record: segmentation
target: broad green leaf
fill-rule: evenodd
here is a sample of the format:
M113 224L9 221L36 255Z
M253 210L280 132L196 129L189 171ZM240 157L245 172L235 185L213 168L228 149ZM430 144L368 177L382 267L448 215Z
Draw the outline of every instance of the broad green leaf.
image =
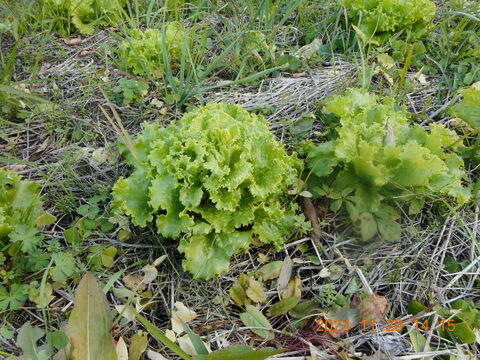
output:
M67 334L62 330L58 330L53 332L52 332L47 335L48 342L50 343L52 347L58 350L64 349L67 345L69 343L69 339Z
M430 24L434 18L436 9L435 3L429 0L397 0L393 2L390 0L377 0L373 1L355 0L343 0L338 3L346 7L346 11L352 25L358 35L365 44L370 43L377 45L386 41L399 33L407 34L410 41L418 39L425 35L431 28Z
M69 319L68 326L68 331L73 349L73 360L94 360L98 359L111 360L116 360L117 358L115 347L110 331L113 325L109 306L106 298L99 284L92 273L87 273L80 282L76 292L74 303L74 307Z
M246 290L246 295L252 300L257 303L261 303L266 301L267 297L264 291L262 283L256 280L252 279L250 279L248 288Z
M246 305L249 301L247 298L245 291L241 284L237 281L232 286L229 291L229 294L233 301L234 300L237 305L240 306Z
M59 252L52 255L52 260L55 266L52 267L50 271L52 275L52 280L61 282L64 281L72 275L77 271L76 262L75 264L75 259L72 254L68 253Z
M348 328L352 328L359 324L360 320L360 311L358 308L354 308L346 307L347 308L342 308L337 311L328 313L327 318L333 321L338 320L340 320L342 324L348 321Z
M480 129L480 89L473 87L459 91L463 97L463 98L459 103L452 107L453 116L454 115L460 118L468 123L472 128L476 129Z
M300 299L298 296L290 296L292 297L285 298L274 304L270 307L269 311L269 315L272 316L279 316L285 314L294 308L298 303Z
M247 346L241 345L236 345L228 348L215 351L207 355L199 355L194 357L194 360L241 360L264 360L274 355L282 353L284 351L270 348L258 350L254 350Z
M27 287L24 285L13 283L10 288L9 292L4 286L0 285L0 310L4 310L8 309L12 310L16 310L20 309L28 298Z
M51 349L44 346L40 347L36 343L45 335L45 331L39 328L31 326L30 322L27 322L20 328L17 339L17 345L23 350L23 354L19 359L32 360L47 360L52 354Z
M258 275L262 277L264 281L272 280L278 278L283 264L283 262L279 260L280 261L274 261L262 266L258 271Z
M47 226L50 225L56 221L57 219L55 216L47 212L45 212L37 218L35 223L37 227Z
M75 245L80 243L82 239L80 233L76 227L73 227L69 228L64 231L64 235L65 239L69 244L74 245Z
M426 345L426 341L427 341L424 335L423 336L420 332L413 330L412 329L409 333L410 340L416 353L428 352L431 351L431 347ZM432 358L430 357L424 357L423 360L432 360Z
M320 311L320 305L318 301L312 299L310 300L304 301L299 303L287 313L291 316L296 319L300 319L308 316L318 312Z
M293 231L307 232L310 226L298 212L296 205L286 201L285 196L293 186L298 176L299 160L294 156L290 156L269 130L268 124L263 117L250 113L238 106L229 104L210 103L185 114L180 121L171 123L168 127L161 128L156 124L147 124L135 140L135 148L139 154L140 162L130 161L135 168L130 176L119 179L113 188L113 205L117 217L127 215L136 226L145 227L153 220L159 235L180 239L179 251L184 254L183 268L196 278L209 279L228 270L231 256L247 250L253 245L271 244L277 249ZM168 45L159 44L162 56L169 52Z
M38 229L31 225L20 224L16 226L14 230L10 233L9 237L11 242L15 244L15 242L19 244L21 249L24 253L31 253L36 250L40 243L43 241L44 237L37 235Z
M243 323L248 327L256 327L267 328L265 329L251 329L251 331L265 339L270 340L274 338L274 332L266 329L272 329L272 327L268 320L262 313L262 312L255 307L251 305L246 305L246 312L240 314L240 318Z
M455 322L455 329L452 333L452 334L458 341L459 342L465 344L471 344L475 342L476 338L476 336L472 328L464 321L465 322Z
M410 206L409 213L418 213L423 207L424 203L430 204L437 199L448 197L458 205L468 202L471 196L471 189L463 185L467 179L462 158L456 152L462 145L461 140L455 132L440 124L431 124L428 131L418 125L411 125L405 108L396 106L396 99L378 96L359 89L349 89L342 95L333 95L326 103L325 110L331 112L330 117L338 123L334 130L327 134L326 141L319 144L307 143L303 148L307 156L307 166L312 173L307 182L308 188L318 197L327 197L330 201L330 208L334 210L344 210L349 214L355 230L363 240L376 240L378 234L386 241L399 241L401 236L401 229L399 221L402 202ZM365 5L358 0L359 7ZM369 30L359 26L361 31ZM322 165L317 169L317 163Z
M415 315L426 309L426 306L419 302L420 301L412 300L409 304L407 310L409 315L410 314Z
M129 360L140 360L140 359L142 355L146 350L148 345L148 335L146 334L134 334L131 339L130 343L129 352Z
M101 257L102 264L106 267L109 267L113 265L115 256L116 256L117 252L117 248L113 246L110 246L102 252Z
M196 353L199 355L205 355L209 353L205 345L201 339L200 336L192 332L192 331L187 324L180 319L181 322L184 330L188 336L194 348Z
M371 213L365 213L367 212L360 214L360 230L362 237L363 240L369 240L373 238L377 232L377 223L375 219Z

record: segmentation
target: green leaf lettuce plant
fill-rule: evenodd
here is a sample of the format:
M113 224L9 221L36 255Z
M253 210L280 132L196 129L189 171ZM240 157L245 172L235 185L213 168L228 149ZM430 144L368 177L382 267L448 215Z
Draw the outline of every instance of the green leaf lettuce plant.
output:
M157 29L147 29L144 31L137 29L132 30L125 39L121 42L120 55L123 68L128 71L141 76L148 75L156 77L160 77L164 75L166 68L164 53L167 57L170 67L175 71L180 65L184 43L189 44L191 43L190 31L178 22L166 22L163 30Z
M44 237L37 235L43 225L48 225L56 219L47 212L43 210L43 200L40 194L40 184L37 182L22 180L20 176L13 172L4 169L0 169L0 251L11 256L15 256L22 254L30 253L36 250Z
M126 1L124 0L44 0L44 10L47 16L56 19L71 19L71 21L78 31L82 34L90 35L94 33L96 26L106 26L116 22L117 18L122 14Z
M392 98L382 98L359 89L350 89L343 95L332 96L326 103L325 110L332 113L338 118L339 124L326 142L315 144L308 142L304 147L307 159L307 167L312 171L308 179L309 190L316 196L331 199L330 208L334 211L346 209L357 231L365 241L373 239L377 234L386 240L392 241L399 240L401 231L398 221L400 215L398 210L401 203L408 205L409 214L419 213L426 202L445 197L456 199L459 205L466 202L470 199L470 189L463 186L462 182L466 175L463 169L463 161L455 151L462 145L455 133L440 124L431 123L428 131L418 124L410 125L405 108L396 106Z
M432 1L428 0L342 0L340 3L346 8L348 16L353 22L353 24L357 26L368 36L372 37L374 36L382 40L387 40L394 34L404 30L404 35L410 40L418 39L427 33L429 26L435 15L436 7Z
M230 257L254 245L271 244L278 249L297 226L306 229L306 224L302 215L296 215L297 206L293 204L283 204L284 196L296 179L298 162L295 156L289 156L281 145L270 132L266 120L235 105L219 103L211 103L185 114L180 121L163 128L155 124L145 124L144 130L134 141L137 160L129 153L127 157L135 169L128 178L120 178L113 188L113 207L115 212L128 215L135 226L146 227L149 222L154 221L159 234L169 238L180 238L179 251L185 255L183 267L197 278L207 279L228 270Z
M20 284L27 273L40 270L38 267L44 266L40 258L41 248L44 243L44 237L38 233L42 228L54 222L57 218L43 210L43 199L40 193L41 185L37 182L24 180L14 172L4 169L0 169L0 311L8 307L13 310L22 306L27 297L25 284Z

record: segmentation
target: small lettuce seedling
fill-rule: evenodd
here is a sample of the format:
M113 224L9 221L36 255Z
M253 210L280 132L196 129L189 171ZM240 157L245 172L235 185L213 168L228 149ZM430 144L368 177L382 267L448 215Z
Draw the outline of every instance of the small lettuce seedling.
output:
M148 75L159 77L163 76L166 70L165 55L167 56L170 68L174 70L178 68L182 57L182 50L184 43L189 44L191 42L189 30L177 22L169 22L165 24L164 30L154 29L147 29L144 31L134 29L130 34L121 44L121 50L120 57L125 70L130 71L134 74L143 76Z

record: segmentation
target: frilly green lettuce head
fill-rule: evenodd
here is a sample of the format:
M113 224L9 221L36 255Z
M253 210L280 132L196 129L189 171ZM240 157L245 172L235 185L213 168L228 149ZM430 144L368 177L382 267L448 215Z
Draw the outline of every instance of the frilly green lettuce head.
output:
M113 188L113 206L116 212L129 215L133 224L142 227L153 221L160 235L171 238L180 238L179 251L186 256L182 266L195 277L208 279L228 270L231 256L247 249L253 244L271 244L278 249L295 228L308 229L302 215L296 215L297 206L293 205L284 205L285 195L296 179L299 164L296 156L290 156L270 132L267 123L263 118L250 113L235 104L211 103L184 115L180 121L165 128L146 123L144 130L134 141L139 161L131 160L136 169L128 178L120 178Z
M386 40L393 34L403 30L405 36L410 40L417 39L425 35L429 28L429 26L435 15L436 8L435 3L429 0L341 0L342 5L346 7L348 15L359 28L368 36L376 36L377 38Z
M156 77L161 77L165 71L165 66L163 52L165 47L169 62L171 66L175 71L181 60L182 52L182 48L186 42L190 47L193 37L190 36L190 31L178 22L166 22L164 30L156 29L147 29L143 31L137 29L133 30L125 40L121 43L121 57L125 70L130 71L135 74L140 75L150 74Z
M340 123L330 141L315 145L311 143L306 144L307 166L313 171L308 181L309 189L318 196L324 196L331 199L331 207L334 212L344 207L349 214L357 230L364 240L369 240L379 234L386 240L398 240L400 236L399 214L396 208L398 204L407 203L410 214L419 212L425 203L444 197L457 200L460 205L470 200L470 190L462 185L466 175L463 169L463 162L456 152L461 142L456 134L442 125L433 123L429 127L429 132L418 124L410 125L405 109L395 105L393 98L382 98L362 90L350 89L343 95L331 96L324 109L338 116Z
M104 26L115 23L117 18L121 16L123 7L126 3L126 0L45 0L44 3L47 16L51 16L57 18L62 14L63 16L70 17L73 24L80 33L90 35L94 33L96 26Z

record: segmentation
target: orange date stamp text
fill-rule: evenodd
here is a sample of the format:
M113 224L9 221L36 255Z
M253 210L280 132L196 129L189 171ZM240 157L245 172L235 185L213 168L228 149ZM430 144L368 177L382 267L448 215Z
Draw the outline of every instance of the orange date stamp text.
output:
M401 319L387 319L386 322L381 324L374 321L361 320L358 324L352 326L350 320L332 319L316 319L317 326L315 331L320 332L338 332L349 331L353 329L357 329L365 332L373 330L377 327L382 330L394 332L394 331L401 332L406 325L410 323L414 325L416 331L421 330L428 331L430 328L429 320L416 320L407 322ZM450 320L441 320L438 325L442 331L454 332L456 327L454 322L451 318Z

